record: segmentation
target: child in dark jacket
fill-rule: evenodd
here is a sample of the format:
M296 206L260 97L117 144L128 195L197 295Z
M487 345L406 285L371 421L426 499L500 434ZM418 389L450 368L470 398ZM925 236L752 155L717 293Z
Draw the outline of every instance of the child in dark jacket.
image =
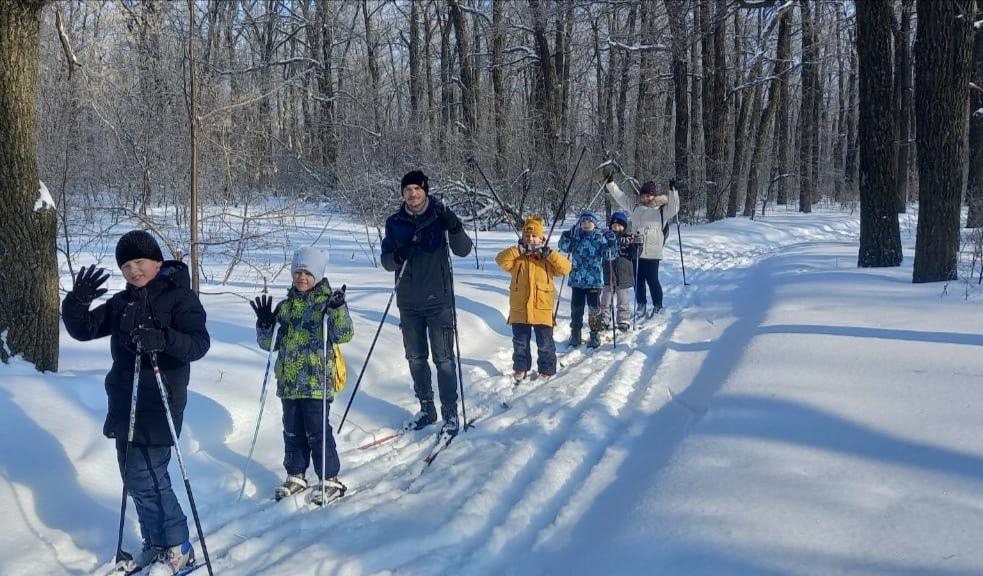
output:
M601 310L604 328L610 328L610 312L612 304L612 298L616 298L616 323L618 331L627 332L631 326L632 290L635 285L635 269L639 245L631 231L630 220L627 213L619 211L613 213L609 221L609 230L615 234L618 250L616 259L607 264L604 269L604 287L601 297ZM614 278L612 282L612 271Z
M590 212L584 212L574 227L562 233L559 245L560 250L571 253L572 269L569 278L571 290L571 333L569 345L573 347L580 345L585 302L589 308L588 321L590 332L589 347L595 348L600 346L600 331L602 327L602 319L600 309L600 293L603 286L603 269L607 261L613 260L618 252L614 232L602 232L598 227L599 221L596 215Z
M291 265L293 282L286 299L280 302L274 312L271 296L258 297L251 304L257 316L256 330L258 345L267 351L272 345L278 353L275 368L277 395L281 400L283 411L284 465L287 475L285 482L275 490L276 500L307 489L306 471L312 460L317 478L322 482L311 494L311 501L319 506L344 495L346 487L336 478L341 468L333 432L328 422L329 404L339 389L335 384L340 361L338 344L349 342L353 335L353 325L345 300L345 288L333 291L325 277L327 256L312 246L295 251Z
M143 540L142 551L121 562L118 568L128 572L154 565L154 573L174 574L194 563L194 551L189 540L187 520L175 495L168 472L171 448L175 443L167 419L168 409L177 435L181 433L190 375L190 363L204 357L210 346L205 312L196 294L192 291L187 267L179 261L166 261L154 237L141 229L125 233L116 244L115 257L128 285L106 302L89 311L90 304L108 291L102 286L110 276L94 266L81 269L62 305L62 316L68 333L77 340L85 341L109 336L113 364L104 382L110 405L102 433L115 441L119 467L126 491L134 501ZM169 400L165 407L154 369L158 369ZM137 399L135 414L130 414L135 384ZM128 442L132 417L133 438Z

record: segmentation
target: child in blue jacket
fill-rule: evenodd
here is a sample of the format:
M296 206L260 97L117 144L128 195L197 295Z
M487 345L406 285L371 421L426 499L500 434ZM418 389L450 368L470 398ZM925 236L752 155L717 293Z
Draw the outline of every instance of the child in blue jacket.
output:
M600 305L600 294L604 284L603 269L607 262L617 258L617 243L614 233L610 231L603 232L598 228L599 218L591 212L583 212L574 228L562 233L559 245L560 250L571 253L572 271L569 276L569 283L572 290L571 301L571 334L569 343L571 347L580 346L585 302L589 309L588 322L590 333L589 347L595 348L600 346L600 333L603 321Z

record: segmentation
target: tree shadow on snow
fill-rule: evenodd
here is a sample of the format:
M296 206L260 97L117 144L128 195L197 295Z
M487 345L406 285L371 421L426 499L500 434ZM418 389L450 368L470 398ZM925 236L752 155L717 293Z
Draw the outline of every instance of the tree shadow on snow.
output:
M118 510L109 508L92 499L78 483L78 473L60 442L21 409L6 390L0 388L0 414L4 414L4 433L0 435L0 472L10 482L29 489L32 493L33 511L46 528L66 533L78 548L98 554L107 552L107 543L115 540L118 521ZM58 558L57 543L49 541L46 534L39 534L37 538L50 547L54 558ZM24 526L32 526L34 522L29 511L24 511ZM22 507L27 503L20 501L17 506Z

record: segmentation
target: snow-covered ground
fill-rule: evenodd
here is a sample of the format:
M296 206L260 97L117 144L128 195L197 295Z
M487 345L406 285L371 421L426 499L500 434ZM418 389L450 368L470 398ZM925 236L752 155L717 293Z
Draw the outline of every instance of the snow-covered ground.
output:
M662 274L669 313L613 347L568 353L558 378L513 389L510 379L511 332L506 324L508 279L493 263L494 254L513 240L509 233L481 234L478 271L473 257L454 260L467 412L478 424L460 437L425 471L421 460L431 444L429 432L418 432L363 451L358 447L388 433L417 409L403 353L395 306L386 321L345 427L337 434L348 496L324 509L308 509L301 499L272 503L271 489L282 480L280 406L270 395L243 501L236 500L256 419L266 356L255 345L252 313L242 296L257 296L260 283L246 279L202 288L213 345L205 359L194 364L182 449L217 575L339 574L606 574L729 575L928 574L949 576L983 574L983 307L978 291L967 298L959 283L911 285L914 225L902 216L906 260L896 269L856 269L858 218L835 212L777 213L754 222L741 219L683 228L688 286L683 286L674 233ZM23 362L0 366L0 519L0 575L98 574L115 551L120 485L112 444L100 434L106 405L102 379L109 365L108 339L80 344L61 332L61 373L40 375ZM331 420L336 428L389 296L393 275L373 267L346 225L335 220L317 244L331 251L331 284L346 283L357 335L345 350L351 372L349 386L332 408ZM131 506L124 538L129 548L139 545ZM115 239L108 239L80 264L110 252ZM564 299L556 340L568 336ZM308 238L321 235L324 223L310 222ZM289 279L282 274L272 293L281 296ZM259 262L281 257L272 253L246 255ZM122 288L122 276L115 269L110 289ZM212 275L221 277L226 263L215 261ZM66 268L61 285L72 284Z

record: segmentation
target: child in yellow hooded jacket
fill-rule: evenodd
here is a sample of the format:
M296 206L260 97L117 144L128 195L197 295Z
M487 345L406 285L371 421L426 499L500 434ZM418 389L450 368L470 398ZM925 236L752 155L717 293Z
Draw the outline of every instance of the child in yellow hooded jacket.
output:
M517 384L526 377L531 367L530 338L535 331L537 346L537 368L540 379L547 379L556 373L556 356L553 335L553 313L556 297L554 277L567 275L571 270L571 262L561 254L545 245L544 224L542 218L532 217L525 220L518 245L507 248L496 256L496 263L511 275L509 323L513 333L513 376Z

